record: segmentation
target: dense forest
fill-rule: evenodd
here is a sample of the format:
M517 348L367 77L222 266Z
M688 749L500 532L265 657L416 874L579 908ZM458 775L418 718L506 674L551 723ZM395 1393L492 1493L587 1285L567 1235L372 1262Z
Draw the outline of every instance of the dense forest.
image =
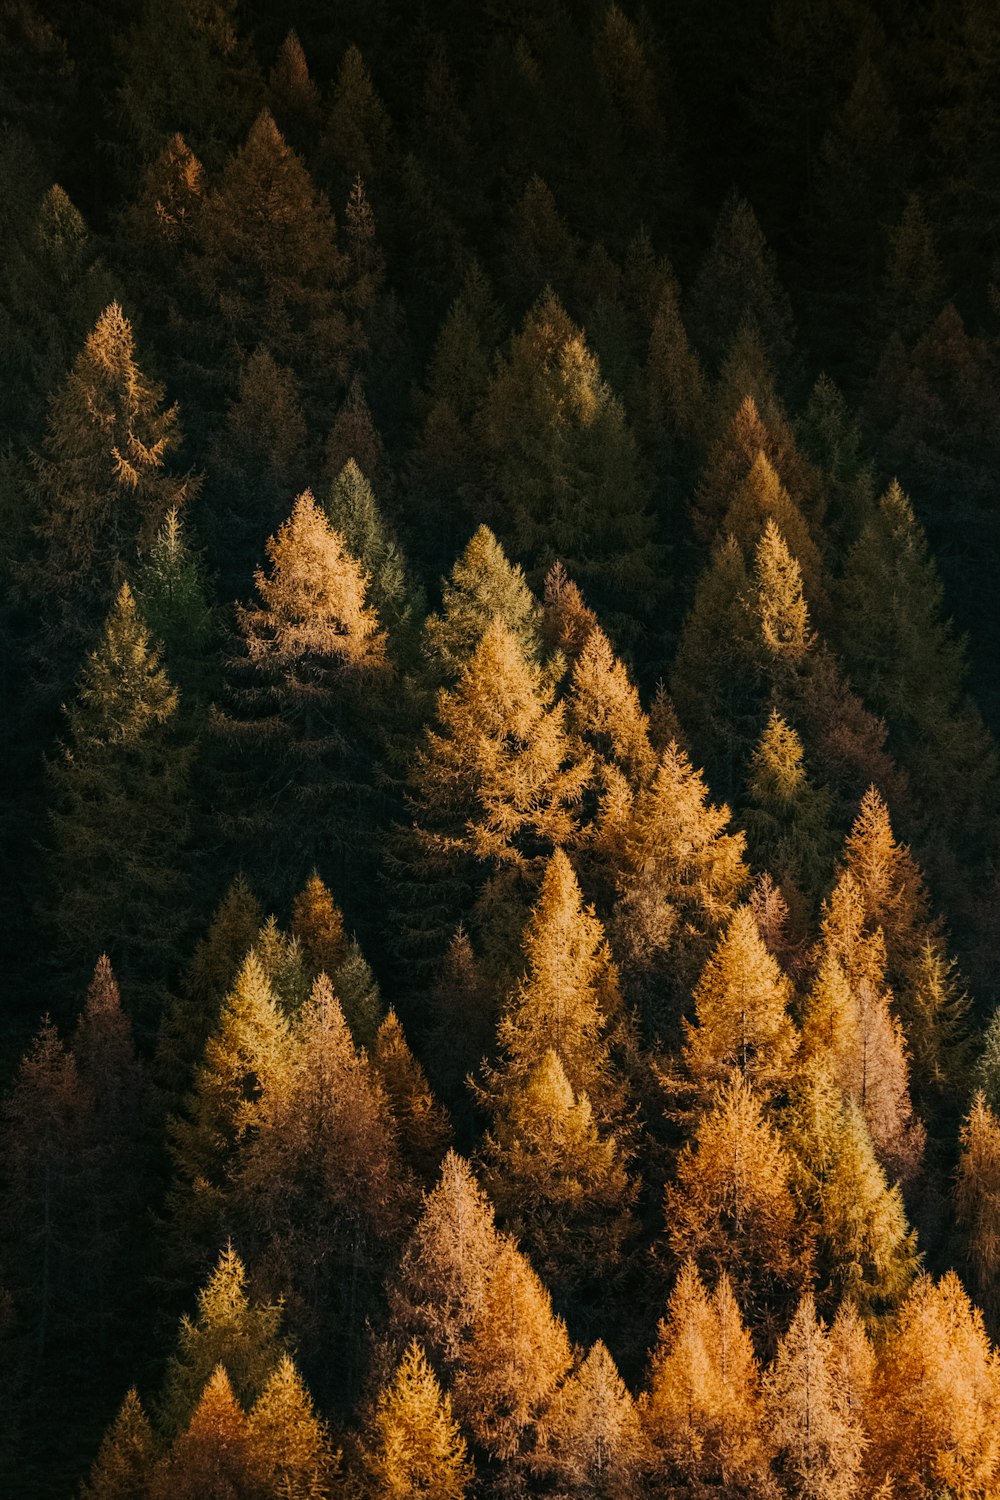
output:
M440 1L0 0L0 740L0 972L0 1492L56 1500L627 1500L631 1499L990 1500L1000 1489L1000 1189L1000 9L993 0Z

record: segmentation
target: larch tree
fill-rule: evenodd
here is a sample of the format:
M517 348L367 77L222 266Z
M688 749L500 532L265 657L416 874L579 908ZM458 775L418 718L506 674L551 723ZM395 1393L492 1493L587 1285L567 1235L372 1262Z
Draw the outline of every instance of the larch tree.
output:
M647 1432L672 1477L683 1483L729 1486L752 1484L762 1478L767 1468L767 1440L763 1435L759 1366L727 1276L722 1274L713 1294L709 1295L692 1260L682 1265L667 1305L667 1318L660 1323L649 1376L649 1393L644 1415Z
M478 1447L493 1459L523 1467L537 1423L556 1389L571 1367L572 1355L565 1324L553 1315L550 1295L528 1261L511 1240L505 1238L486 1282L484 1293L471 1322L470 1337L451 1389L456 1413Z
M771 874L789 903L799 908L795 913L800 929L827 883L836 855L833 827L833 800L827 788L814 782L807 772L802 742L795 729L773 708L750 762L747 788L749 805L744 816L752 865Z
M284 1354L280 1306L261 1303L248 1295L246 1267L231 1245L226 1246L197 1297L197 1317L182 1316L176 1348L168 1360L162 1393L157 1412L159 1428L169 1440L185 1430L208 1382L219 1367L223 1368L237 1399L248 1405L257 1400Z
M536 659L539 653L539 609L519 565L512 564L490 528L480 525L442 583L442 611L428 616L424 628L424 648L428 661L428 671L434 683L457 681L494 620L499 618L516 639L528 661Z
M170 972L187 922L188 878L185 856L191 813L190 777L191 749L177 726L178 696L160 662L128 585L123 583L97 646L86 661L75 701L67 711L67 742L50 766L53 795L51 877L55 889L54 920L63 960L74 968L93 960L95 948L108 950L122 974L146 989L146 1026L154 1023L148 1007Z
M380 511L371 484L351 457L334 479L324 509L330 524L343 539L348 553L359 561L369 578L366 599L375 610L397 648L405 647L412 656L419 615L420 597L408 580L405 560Z
M558 652L570 667L575 666L591 632L598 625L597 616L586 604L579 588L570 578L561 562L555 562L549 570L544 581L541 636L544 649L552 657Z
M30 498L35 534L34 554L26 560L21 584L28 600L45 601L44 626L33 646L41 682L54 699L68 688L84 650L90 647L124 579L167 515L197 491L196 481L171 473L169 465L181 442L177 406L163 407L163 388L148 379L137 361L132 325L116 302L101 315L64 380L51 397L47 432L34 459Z
M723 205L715 225L712 241L695 278L686 306L687 319L696 341L713 368L719 367L734 332L745 322L754 329L775 368L780 370L791 354L793 334L791 306L778 278L775 257L768 245L751 205L733 193Z
M759 538L769 520L777 527L798 564L808 596L815 606L824 598L821 557L806 520L763 451L758 451L748 472L732 493L721 526L722 535L735 537L748 560L752 558Z
M268 77L268 105L279 128L294 149L307 154L316 144L321 120L321 107L319 90L310 74L307 60L297 33L291 29L282 42Z
M644 1019L651 1032L676 1030L681 1009L715 939L730 916L750 876L743 859L745 840L743 834L729 831L730 809L711 803L705 779L676 741L664 748L652 782L625 808L612 838L612 849L617 851L619 900L610 926L628 994L640 999Z
M206 704L217 684L214 654L217 630L203 558L189 539L182 515L175 507L168 513L135 575L134 590L142 617L155 641L161 644L166 670L179 689L181 714L199 728Z
M226 1368L219 1363L208 1378L186 1425L177 1435L153 1471L147 1493L150 1500L226 1500L227 1496L254 1494L262 1479L250 1441L246 1414L235 1395Z
M582 1497L604 1497L608 1500L623 1500L636 1493L649 1467L651 1456L634 1400L629 1393L605 1344L598 1341L553 1397L540 1424L537 1445L533 1455L533 1467L563 1489Z
M817 1317L812 1295L807 1293L800 1301L787 1331L782 1337L764 1382L766 1414L776 1452L775 1467L783 1492L807 1500L854 1500L866 1442L856 1414L850 1409L831 1350L827 1328Z
M684 1021L684 1063L701 1103L709 1103L736 1072L740 1074L762 1100L769 1100L786 1087L797 1047L797 1033L789 1013L792 996L791 985L766 947L750 906L739 905L709 958L694 991L694 1018Z
M239 634L231 664L227 708L217 716L216 735L233 768L222 817L227 832L269 894L285 894L289 876L336 858L342 864L348 848L356 848L361 814L357 804L370 802L370 700L387 671L384 637L376 613L366 600L367 577L307 491L298 498L289 518L267 544L268 566L255 574L258 603L237 609Z
M998 1311L997 1274L1000 1264L1000 1121L987 1103L981 1090L977 1090L961 1130L960 1138L961 1148L955 1188L955 1207L965 1242L965 1255L972 1273L971 1282L979 1303L994 1325Z
M377 1033L372 1056L372 1063L385 1094L395 1126L403 1158L420 1181L430 1182L436 1179L443 1158L451 1142L451 1126L447 1112L435 1099L423 1067L411 1049L395 1011L390 1008Z
M624 664L614 655L610 643L598 625L594 624L573 663L568 690L568 727L594 759L593 783L588 800L599 805L602 795L617 776L623 776L631 789L638 790L651 780L657 766L657 757L650 740L649 722Z
M418 1495L430 1500L464 1500L473 1478L473 1469L447 1394L443 1393L419 1343L414 1339L408 1346L390 1383L380 1393L372 1423L372 1432L364 1457L371 1492L381 1500L414 1500Z
M310 1370L320 1350L336 1340L342 1349L339 1375L349 1396L358 1370L360 1331L376 1305L381 1285L401 1236L410 1188L402 1162L388 1101L370 1060L356 1049L327 976L320 975L294 1029L287 1066L264 1079L253 1113L254 1130L241 1148L231 1176L231 1212L252 1257L257 1282L275 1297L284 1297L287 1319Z
M508 1084L496 1106L492 1126L483 1139L484 1184L496 1206L500 1222L523 1245L547 1286L563 1297L602 1282L621 1268L624 1246L634 1228L630 1211L636 1188L627 1173L622 1145L612 1131L598 1129L587 1093L574 1094L557 1051L550 1049L526 1075Z
M538 300L493 377L477 420L492 483L505 517L511 546L541 579L553 562L559 559L592 595L595 605L609 623L624 622L635 632L635 616L647 614L658 593L656 570L660 549L655 541L648 489L636 443L621 405L602 378L596 359L552 292L548 291Z
M1000 1386L996 1355L984 1332L981 1312L973 1308L955 1273L949 1270L936 1285L928 1275L918 1279L881 1345L876 1385L872 1462L875 1472L893 1474L900 1500L916 1500L945 1491L963 1497L989 1494L996 1488L1000 1471L1000 1426L997 1421Z
M105 1432L87 1479L81 1487L81 1500L133 1500L136 1496L145 1494L156 1456L156 1442L152 1426L143 1408L136 1389L128 1391L117 1414Z
M261 1475L265 1489L284 1500L322 1500L329 1494L338 1463L326 1424L315 1412L312 1400L292 1359L284 1354L249 1412L247 1434L254 1465Z
M704 1275L730 1274L739 1299L755 1331L772 1329L783 1308L802 1292L812 1274L814 1253L811 1231L798 1214L791 1187L792 1164L776 1132L764 1117L762 1104L738 1071L698 1123L693 1141L685 1145L679 1157L676 1180L666 1186L664 1204L669 1250L680 1263L691 1257Z
M493 1208L462 1158L450 1150L444 1161L438 1183L424 1199L423 1209L406 1245L390 1294L391 1325L397 1337L416 1336L437 1366L448 1373L461 1365L503 1243L495 1226Z
M379 181L387 166L393 139L392 124L360 50L352 44L344 52L335 80L320 144L320 156L325 174L336 190L336 202L345 197L349 185L358 174L368 183Z

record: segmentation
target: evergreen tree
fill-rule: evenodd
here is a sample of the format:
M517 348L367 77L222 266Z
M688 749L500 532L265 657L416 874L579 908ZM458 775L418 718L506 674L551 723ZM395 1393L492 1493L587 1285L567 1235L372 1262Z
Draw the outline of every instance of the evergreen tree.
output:
M442 583L442 611L429 616L424 624L425 646L431 676L437 682L454 682L465 668L493 620L500 619L515 638L529 661L536 659L539 649L539 611L519 565L511 564L489 527L480 525Z
M657 758L650 742L649 724L625 665L616 658L604 632L595 624L588 634L573 664L569 688L569 726L595 758L595 778L599 795L602 782L602 767L618 768L636 790L650 781L656 768Z
M856 1493L864 1446L864 1435L848 1404L833 1360L826 1326L817 1319L812 1295L807 1293L801 1300L786 1334L780 1340L774 1361L764 1381L767 1416L777 1454L775 1467L786 1493L812 1500L850 1500Z
M977 1090L960 1133L961 1149L955 1191L955 1207L965 1239L966 1253L978 1302L993 1323L998 1310L997 1285L997 1270L1000 1265L1000 1123L981 1092Z
M570 666L575 666L591 632L597 627L597 617L587 606L579 589L569 578L561 562L555 562L545 578L541 632L543 645L548 654L554 656L558 652ZM604 652L598 647L598 657L603 660Z
M372 1441L365 1455L372 1491L381 1500L410 1500L419 1495L431 1500L464 1500L473 1477L465 1443L454 1420L448 1395L443 1393L417 1340L411 1341L390 1384L380 1393L373 1421Z
M793 334L791 307L778 279L775 260L749 202L733 194L722 207L714 229L712 243L703 260L690 293L687 316L696 340L712 367L718 368L734 331L747 321L759 337L774 367L780 371L790 357Z
M35 522L35 553L26 563L21 584L29 601L44 602L44 627L38 630L32 648L37 673L44 691L54 697L67 689L85 648L90 646L121 585L124 571L131 567L172 508L181 505L198 488L190 478L177 478L165 467L181 443L177 407L163 408L163 389L146 378L136 359L132 325L115 302L99 318L65 379L51 398L47 431L36 457L29 499Z
M257 1302L247 1295L245 1264L228 1244L198 1295L198 1313L194 1320L186 1314L181 1318L176 1349L169 1359L158 1412L160 1429L168 1439L183 1433L197 1410L207 1384L216 1380L215 1372L223 1370L227 1389L248 1405L262 1394L285 1351L280 1332L281 1308Z
M225 1500L230 1496L254 1494L261 1479L249 1436L246 1415L235 1396L225 1366L218 1364L208 1379L186 1426L176 1437L154 1472L148 1490L149 1500Z
M189 749L176 729L177 695L150 641L129 586L123 583L96 650L91 653L81 677L76 701L67 713L69 736L58 760L51 763L53 844L51 874L55 890L55 924L63 960L74 967L91 957L95 947L107 949L126 978L156 990L169 972L187 921L187 874L184 853L189 827Z
M429 1181L435 1179L451 1139L451 1128L447 1113L435 1099L423 1068L411 1050L394 1010L390 1009L378 1030L372 1058L375 1070L386 1096L399 1138L400 1148L408 1166L420 1180Z
M358 560L369 576L366 598L386 627L393 642L412 651L412 641L420 606L420 597L408 582L405 561L381 515L369 482L351 457L335 478L325 508L327 518L332 528L341 536L350 555Z
M307 490L296 502L290 517L266 546L270 567L255 574L259 604L237 609L240 638L231 666L230 710L218 716L217 731L223 746L243 772L239 786L230 788L223 824L270 893L282 894L297 868L315 866L332 852L342 860L359 835L357 804L371 797L365 751L366 698L385 670L384 637L374 610L365 602L367 579Z
M295 31L291 30L284 39L268 77L268 106L280 130L293 149L307 155L317 142L321 119L320 93L311 76L301 43Z
M161 644L167 671L180 690L183 712L202 709L217 682L212 658L216 641L216 629L202 557L189 544L182 518L176 508L168 513L135 577L135 591L141 614L153 638Z
M344 52L335 81L320 145L320 155L327 177L335 187L334 198L339 201L346 196L349 184L359 175L368 183L378 182L387 165L392 143L392 125L360 51L353 44Z
M751 761L748 788L750 806L745 817L753 864L769 872L779 884L786 901L806 904L796 915L801 919L817 900L834 863L833 800L827 788L812 783L805 769L802 742L794 728L773 709Z

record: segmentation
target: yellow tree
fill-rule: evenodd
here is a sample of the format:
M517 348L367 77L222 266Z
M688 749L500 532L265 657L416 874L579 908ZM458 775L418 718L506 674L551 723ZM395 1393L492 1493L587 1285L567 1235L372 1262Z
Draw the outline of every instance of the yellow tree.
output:
M792 992L791 985L764 944L751 907L742 904L734 913L710 957L694 991L694 1021L684 1021L684 1062L702 1102L709 1103L735 1072L740 1073L761 1099L767 1100L786 1087L797 1044L796 1031L789 1014Z
M522 1461L541 1412L570 1368L573 1359L564 1323L553 1315L550 1296L525 1257L508 1238L503 1243L486 1282L483 1298L476 1307L462 1363L451 1386L456 1413L479 1447L493 1459Z
M955 1192L955 1205L959 1222L965 1235L966 1254L972 1273L972 1283L979 1301L992 1320L996 1319L1000 1298L997 1273L1000 1268L1000 1122L986 1102L983 1091L977 1090L961 1130L961 1148Z
M380 1500L463 1500L474 1475L465 1443L454 1420L448 1395L443 1393L418 1341L410 1342L390 1384L380 1393L373 1421L373 1430L365 1458L373 1494Z
M519 565L511 563L490 528L480 525L442 583L442 612L429 615L424 625L424 648L430 677L437 682L455 682L495 618L499 618L518 641L528 661L538 656L540 612Z
M813 784L806 771L802 741L796 731L774 708L750 762L748 788L750 803L745 816L751 855L754 865L772 874L793 910L797 928L802 929L822 889L827 885L836 854L831 824L834 803L827 788Z
M791 1188L791 1162L780 1141L764 1117L762 1104L740 1072L736 1072L698 1123L694 1140L682 1148L675 1181L665 1189L665 1217L669 1249L680 1262L692 1258L703 1273L717 1277L726 1270L753 1326L766 1329L781 1317L781 1308L800 1293L812 1275L813 1247L810 1231L801 1223Z
M764 1380L766 1416L776 1452L775 1469L785 1493L807 1500L854 1500L865 1444L860 1424L849 1406L832 1353L827 1328L817 1317L811 1293L803 1296Z
M419 1179L426 1181L435 1179L451 1139L451 1128L447 1112L435 1099L423 1068L410 1048L394 1010L390 1009L377 1034L372 1059L375 1071L382 1085L395 1125L403 1158Z
M622 1149L612 1132L598 1130L587 1093L574 1094L558 1053L550 1048L531 1071L510 1083L496 1109L492 1126L484 1138L484 1184L495 1204L501 1224L523 1244L547 1285L562 1294L613 1274L621 1262L624 1243L634 1226L629 1209L636 1192L624 1166Z
M625 665L616 658L604 632L594 624L573 664L568 693L569 706L568 727L593 754L598 766L611 765L620 769L635 789L649 782L656 768L657 759L650 742L649 724Z
M767 1450L763 1430L758 1364L726 1274L709 1297L693 1261L687 1261L682 1267L668 1302L667 1319L660 1323L657 1344L653 1354L645 1418L648 1434L675 1479L685 1484L748 1485L761 1478L767 1467Z
M1000 1478L1000 1371L978 1310L972 1307L955 1273L950 1271L936 1284L928 1276L919 1277L880 1348L873 1427L873 1470L893 1475L899 1500L927 1500L943 1492L964 1500L996 1493Z
M225 1368L221 1364L216 1366L206 1383L185 1429L180 1432L153 1472L147 1493L149 1500L226 1500L235 1495L254 1494L262 1480L251 1444L246 1415L234 1394Z
M104 1435L88 1479L81 1488L81 1500L133 1500L136 1495L144 1495L155 1457L156 1447L153 1429L144 1411L136 1391L133 1387L127 1394L118 1413Z
M311 1398L291 1358L286 1355L279 1362L249 1413L247 1436L254 1463L269 1493L283 1500L322 1500L329 1494L339 1455L335 1457L326 1424L316 1415Z
M555 1483L558 1492L607 1500L624 1500L638 1493L651 1464L651 1455L636 1407L605 1345L599 1340L554 1396L539 1425L537 1445L532 1457L533 1467Z
M819 551L804 517L763 451L758 451L745 478L735 487L722 523L722 534L735 536L749 560L753 553L759 537L769 521L774 523L798 563L809 597L816 602L821 596L822 565Z

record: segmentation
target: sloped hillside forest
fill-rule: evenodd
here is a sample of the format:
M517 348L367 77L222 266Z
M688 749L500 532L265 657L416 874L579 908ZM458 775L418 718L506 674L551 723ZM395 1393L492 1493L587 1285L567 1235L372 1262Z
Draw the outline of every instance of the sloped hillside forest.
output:
M0 1072L0 1493L15 1500L729 1500L988 1500L1000 1496L1000 510L1000 7L992 0L435 0L0 0L0 663L3 703Z

